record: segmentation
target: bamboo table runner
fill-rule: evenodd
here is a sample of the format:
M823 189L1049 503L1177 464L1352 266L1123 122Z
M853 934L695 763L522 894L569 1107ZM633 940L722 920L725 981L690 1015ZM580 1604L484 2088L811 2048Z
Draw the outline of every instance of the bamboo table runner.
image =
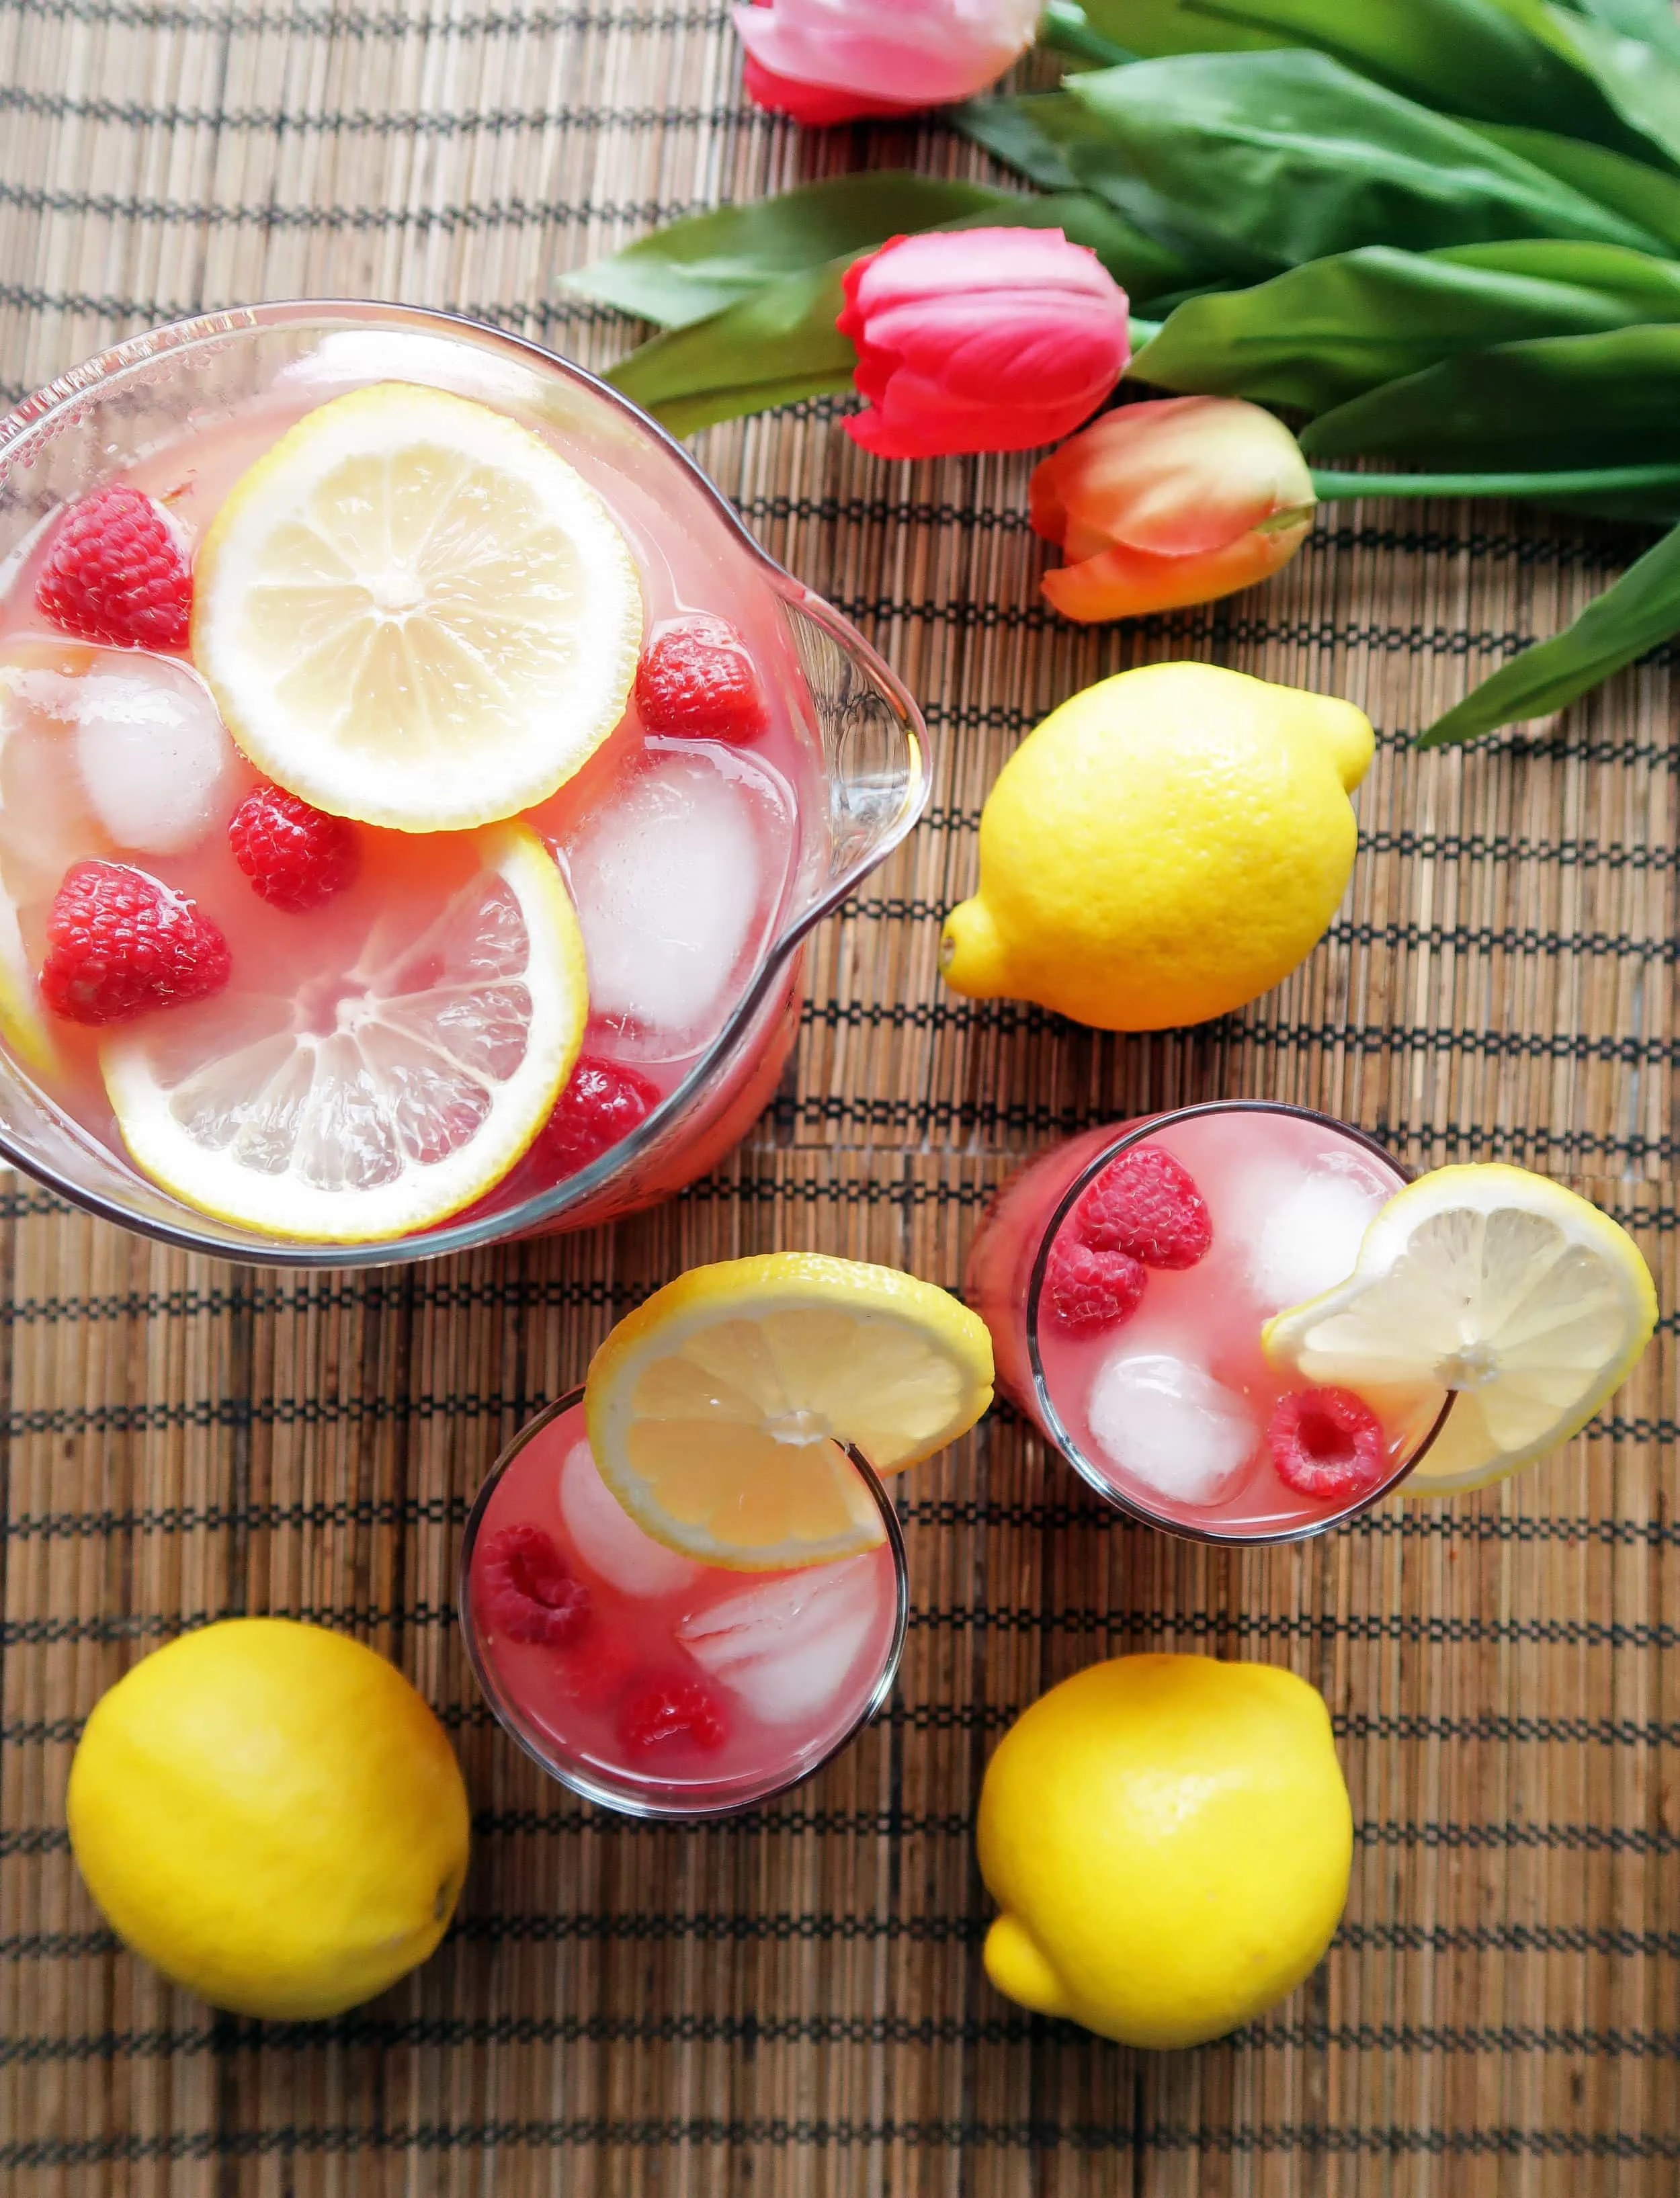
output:
M1410 733L1527 637L1552 629L1631 555L1631 537L1499 509L1336 509L1281 584L1213 608L1119 631L1076 631L1039 608L1021 459L883 467L853 451L820 404L709 434L700 453L773 551L860 623L923 698L940 753L931 817L814 944L799 1053L776 1105L730 1166L663 1211L616 1230L392 1274L285 1279L173 1255L88 1220L17 1181L0 1209L5 1433L0 1791L0 2178L18 2198L552 2193L567 2198L1248 2198L1672 2194L1680 2187L1680 1532L1675 1526L1674 1319L1610 1416L1541 1473L1450 1508L1396 1505L1306 1548L1241 1555L1198 1550L1108 1519L1008 1412L906 1484L916 1615L892 1713L799 1795L729 1829L648 1830L576 1805L502 1740L474 1695L452 1625L451 1565L468 1500L499 1443L582 1368L609 1321L685 1264L799 1245L891 1261L954 1285L977 1211L1016 1157L1083 1125L1184 1100L1247 1093L1312 1102L1377 1131L1414 1163L1507 1155L1571 1181L1638 1230L1668 1308L1677 1303L1674 692L1667 657L1616 680L1544 735L1421 758ZM608 1L0 0L0 375L9 400L124 332L206 305L294 294L381 296L459 307L602 363L636 332L556 293L554 274L671 214L865 161L983 174L981 158L934 126L805 137L746 111L723 7ZM474 1795L477 1857L457 1928L416 1979L339 2022L296 2029L216 2017L114 1948L72 1871L61 1800L78 1720L136 1654L195 1619L267 1610L349 1627L398 1658L450 1721ZM1138 2056L1019 2013L985 1986L970 1823L983 1762L1011 1716L1053 1680L1107 1652L1166 1646L1288 1663L1328 1695L1358 1825L1352 1902L1329 1961L1284 2007L1238 2038L1193 2054ZM1047 707L1102 672L1183 654L1352 695L1380 727L1353 889L1327 945L1247 1015L1185 1034L1101 1038L1026 1009L956 1001L935 977L939 915L972 885L979 805L1005 754Z

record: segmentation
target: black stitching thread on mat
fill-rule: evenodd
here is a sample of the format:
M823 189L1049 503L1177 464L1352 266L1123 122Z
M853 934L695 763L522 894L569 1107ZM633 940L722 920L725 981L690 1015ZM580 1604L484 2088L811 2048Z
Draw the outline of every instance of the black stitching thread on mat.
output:
M1253 2125L989 2122L979 2120L922 2121L640 2120L580 2119L392 2125L378 2136L355 2125L292 2125L230 2135L188 2132L0 2146L0 2166L26 2167L285 2155L357 2154L374 2148L410 2149L427 2154L497 2149L652 2149L704 2145L713 2147L974 2149L1029 2152L1195 2151L1239 2156L1297 2154L1352 2157L1515 2158L1632 2160L1680 2159L1680 2137L1500 2127L1452 2130L1282 2124Z

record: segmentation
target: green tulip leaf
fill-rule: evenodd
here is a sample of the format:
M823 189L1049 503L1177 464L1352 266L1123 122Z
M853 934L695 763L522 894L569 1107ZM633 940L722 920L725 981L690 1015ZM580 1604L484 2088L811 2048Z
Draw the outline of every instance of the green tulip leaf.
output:
M1160 298L1234 282L1249 282L1271 270L1265 258L1223 236L1209 224L1169 204L1137 178L1103 125L1067 92L976 101L953 110L951 119L963 133L1046 190L1059 193L1078 191L1102 201L1112 211L1133 266L1131 278L1102 254L1136 302L1152 305Z
M1471 740L1501 726L1556 711L1680 631L1680 527L1668 534L1590 604L1566 631L1521 653L1425 730L1418 744L1430 748Z
M1084 11L1092 26L1136 54L1155 57L1188 53L1287 48L1311 49L1329 56L1385 88L1450 115L1539 129L1593 140L1635 154L1648 149L1645 134L1599 84L1593 68L1551 23L1530 20L1527 0L1090 0ZM1620 0L1627 9L1665 7L1667 0Z
M1565 0L1565 4L1575 12L1680 59L1680 26L1671 0Z
M1094 31L1144 58L1159 58L1194 52L1263 50L1303 43L1298 38L1280 36L1265 30L1249 27L1194 0L1080 0L1087 20Z
M1476 123L1475 131L1644 230L1671 252L1680 257L1680 177L1599 145L1549 132Z
M1680 264L1615 247L1534 239L1416 254L1376 247L1316 260L1249 289L1196 298L1179 306L1131 364L1132 377L1177 392L1230 395L1319 413L1467 352L1527 338L1601 332L1645 323L1680 322Z
M1073 76L1067 90L1100 123L1124 170L1188 224L1199 224L1276 270L1375 243L1416 250L1526 236L1572 238L1655 251L1657 239L1473 130L1378 87L1320 54L1284 52L1184 55ZM1083 184L1117 197L1076 159L1070 161Z
M1621 121L1629 133L1671 164L1680 167L1680 59L1671 39L1660 46L1628 35L1610 20L1546 0L1498 0L1505 12L1577 69L1584 83ZM1577 121L1565 134L1597 136L1601 133ZM1524 121L1526 117L1489 117Z
M761 200L741 202L672 222L612 255L560 276L562 285L619 311L670 328L683 327L734 305L766 284L878 246L894 235L913 232L1008 206L1018 195L974 183L942 180L904 171L879 171L832 178Z
M817 269L805 269L760 286L747 296L703 320L666 331L639 347L607 372L606 379L674 434L685 435L719 422L795 401L850 390L857 353L834 325L843 304L843 276L852 253Z
M1492 473L1680 462L1680 326L1641 325L1606 333L1511 342L1464 354L1381 386L1322 415L1303 433L1302 445L1313 457L1386 456L1435 468Z

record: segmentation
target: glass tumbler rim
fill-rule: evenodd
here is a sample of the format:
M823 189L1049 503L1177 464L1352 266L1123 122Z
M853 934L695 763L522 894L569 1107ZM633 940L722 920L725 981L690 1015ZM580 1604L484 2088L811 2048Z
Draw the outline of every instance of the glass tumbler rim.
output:
M839 1444L863 1481L881 1518L894 1573L894 1612L892 1634L877 1677L853 1718L820 1756L777 1782L736 1799L690 1804L667 1804L622 1790L578 1767L562 1764L527 1730L503 1689L480 1640L472 1603L471 1561L491 1500L508 1469L532 1438L582 1402L585 1391L580 1384L549 1403L520 1428L498 1455L475 1495L464 1527L456 1570L457 1617L470 1670L491 1713L508 1736L549 1776L596 1806L645 1823L700 1823L735 1818L797 1789L840 1755L885 1707L896 1683L909 1627L910 1582L903 1528L887 1485L864 1454L850 1442Z
M338 298L282 299L224 308L162 323L127 336L26 395L0 420L0 474L74 421L78 408L139 373L211 345L309 328L375 326L436 334L511 358L553 381L574 385L613 409L688 477L783 603L814 623L863 675L897 719L908 751L903 800L880 835L788 910L760 951L757 963L721 1027L663 1102L608 1150L572 1175L505 1209L469 1218L462 1214L414 1236L352 1242L253 1237L248 1242L212 1233L184 1203L167 1218L141 1212L115 1193L76 1181L0 1123L0 1157L81 1210L180 1250L261 1267L317 1270L399 1265L472 1250L543 1230L602 1195L704 1096L770 1003L805 939L913 829L929 800L933 769L930 736L916 700L886 661L840 613L793 576L765 550L691 454L658 422L598 375L539 343L468 315L393 301Z
M1357 1516L1394 1492L1429 1451L1443 1429L1454 1400L1450 1391L1424 1437L1403 1465L1375 1490L1329 1515L1301 1526L1262 1531L1235 1532L1195 1526L1154 1509L1121 1493L1086 1457L1049 1395L1039 1346L1039 1309L1050 1253L1074 1207L1096 1178L1118 1156L1176 1123L1199 1116L1241 1113L1282 1115L1328 1129L1372 1154L1410 1183L1418 1171L1392 1152L1373 1134L1318 1109L1281 1101L1245 1097L1198 1102L1137 1118L1106 1143L1081 1169L1053 1211L1035 1251L1023 1310L1026 1348L1035 1405L1045 1433L1063 1459L1107 1504L1131 1521L1199 1544L1230 1548L1270 1546L1306 1542Z

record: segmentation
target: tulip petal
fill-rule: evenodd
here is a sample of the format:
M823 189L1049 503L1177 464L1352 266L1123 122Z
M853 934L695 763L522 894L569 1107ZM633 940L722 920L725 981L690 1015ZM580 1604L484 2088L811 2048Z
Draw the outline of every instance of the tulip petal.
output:
M883 86L891 86L893 98L909 108L948 103L967 98L989 87L1031 44L1037 20L1037 0L771 0L771 4L736 7L734 21L749 55L775 78L880 98Z
M1042 585L1046 600L1063 616L1081 622L1098 622L1185 608L1218 599L1270 578L1294 555L1311 527L1312 514L1307 510L1295 524L1250 532L1209 553L1182 556L1164 555L1121 545L1082 561L1045 573Z

